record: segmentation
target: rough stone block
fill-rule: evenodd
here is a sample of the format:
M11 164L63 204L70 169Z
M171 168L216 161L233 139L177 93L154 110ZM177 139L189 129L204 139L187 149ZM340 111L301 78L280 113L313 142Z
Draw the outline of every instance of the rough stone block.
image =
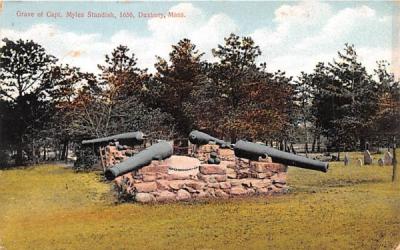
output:
M261 173L266 173L271 171L274 172L285 172L286 170L286 166L282 164L265 162L251 162L251 166L256 172Z
M172 192L166 191L163 191L159 192L156 196L156 200L160 202L168 202L175 201L176 199L176 194Z
M203 174L208 175L215 174L219 174L221 175L226 174L226 166L222 166L213 164L202 164L200 167L200 172Z
M237 171L237 177L238 179L249 178L251 176L250 171L247 167L246 169L241 169Z
M247 194L247 192L243 187L235 186L236 187L232 187L230 191L230 194L233 195L243 195Z
M134 184L135 189L136 187L137 192L141 193L141 192L145 193L152 192L157 190L157 186L156 182L145 182L143 183L138 183Z
M215 144L216 145L210 144L205 144L207 145L202 145L198 146L197 151L198 152L209 153L215 151L217 151L219 149L219 145Z
M178 190L183 188L185 184L185 181L181 180L175 180L173 181L169 181L169 184L168 184L170 188L174 190Z
M229 179L228 181L231 185L232 187L237 186L241 186L242 184L242 182L240 180L236 179Z
M226 168L235 169L236 167L235 161L230 161L222 160L219 165L224 167Z
M231 149L227 149L223 148L225 149L220 148L217 153L218 153L219 157L224 160L232 161L236 160L235 159L234 151Z
M207 188L206 193L207 191L207 196L211 198L214 197L216 197L215 193L215 189L213 188Z
M227 189L231 188L231 183L227 182L220 182L219 185L220 188L223 189Z
M167 178L169 180L185 180L190 179L190 176L175 174L169 174Z
M209 183L208 182L207 187L212 188L219 188L220 187L219 183Z
M274 183L286 184L286 173L278 173L276 174L271 177L272 183L273 183L276 184Z
M145 193L138 193L135 195L135 199L137 202L144 203L148 203L156 201L156 200L153 194Z
M222 190L220 189L216 189L214 192L216 197L223 198L227 198L230 196Z
M255 179L250 181L251 183L251 187L253 187L257 189L261 188L265 188L271 185L272 183L272 181L268 179L261 179L263 180L257 179Z
M204 191L201 191L198 193L193 194L193 197L197 199L205 199L209 197L209 194L208 193Z
M227 180L227 176L225 175L207 175L199 174L198 177L199 179L204 181L208 183L223 182Z
M144 182L148 182L155 181L157 178L156 173L148 173L143 175L143 180Z
M169 185L169 181L167 180L158 180L156 181L157 189L162 190L168 190L170 189Z
M192 182L188 182L184 184L188 187L190 187L198 191L202 191L205 187L205 183L198 181L190 181Z
M168 165L164 164L162 164L154 163L154 160L151 164L140 169L138 171L139 174L156 173L163 173L168 174Z
M190 200L191 196L189 192L183 189L179 189L181 190L178 190L176 198L179 201L185 201Z
M278 188L282 188L286 186L285 184L277 182L276 183L275 181L274 186Z
M268 177L267 173L256 173L256 176L255 177L259 179L264 179Z
M271 192L267 189L269 188L256 188L256 193L259 194L267 194Z

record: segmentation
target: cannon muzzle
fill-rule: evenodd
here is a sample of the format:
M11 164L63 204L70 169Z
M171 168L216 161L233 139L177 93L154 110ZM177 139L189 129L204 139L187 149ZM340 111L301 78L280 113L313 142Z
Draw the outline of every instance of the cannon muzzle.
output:
M163 141L149 147L133 156L120 163L119 163L105 171L105 175L106 179L111 180L119 176L132 171L137 170L145 166L150 164L152 160L161 160L165 159L169 157L173 154L173 146L167 142Z
M211 136L203 132L197 131L199 130L193 130L189 135L189 141L194 144L199 145L204 145L209 143L212 142L219 145L223 148L230 147L230 144L224 141L217 138Z
M323 162L315 160L300 156L285 152L263 145L255 143L240 140L235 143L234 150L235 156L252 160L258 160L260 156L261 158L271 157L273 162L280 163L285 165L297 167L325 172L327 172L329 166L328 163Z
M106 137L99 138L88 140L83 140L82 143L84 145L94 144L99 145L106 145L110 142L114 141L118 141L122 144L131 146L139 144L141 144L145 138L145 136L142 132L138 131L136 132L132 132L119 134Z

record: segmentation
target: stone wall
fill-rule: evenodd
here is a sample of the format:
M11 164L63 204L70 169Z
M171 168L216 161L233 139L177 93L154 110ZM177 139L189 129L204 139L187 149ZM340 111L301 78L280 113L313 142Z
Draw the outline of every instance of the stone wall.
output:
M287 190L286 181L286 166L268 161L250 161L246 159L235 158L232 149L221 149L216 145L205 145L196 148L189 152L189 153L196 157L180 156L175 155L162 161L154 161L150 164L136 171L126 174L115 179L116 186L125 193L131 195L136 201L144 203L151 202L164 202L185 201L255 195L266 195L285 192ZM216 152L219 158L222 160L220 164L206 164L211 152Z

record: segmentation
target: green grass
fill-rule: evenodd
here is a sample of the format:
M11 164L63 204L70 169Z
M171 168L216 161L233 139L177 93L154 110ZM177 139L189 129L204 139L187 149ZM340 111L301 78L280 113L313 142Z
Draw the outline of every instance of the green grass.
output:
M195 203L180 203L164 205L114 204L109 185L99 181L100 177L94 173L77 174L64 167L47 165L29 168L0 171L0 243L7 249L393 249L400 241L400 183L391 183L391 167L380 167L375 165L366 167L344 167L342 163L333 163L327 174L290 167L288 181L291 188L289 194L275 197L259 197ZM352 154L352 158L357 158L360 154Z

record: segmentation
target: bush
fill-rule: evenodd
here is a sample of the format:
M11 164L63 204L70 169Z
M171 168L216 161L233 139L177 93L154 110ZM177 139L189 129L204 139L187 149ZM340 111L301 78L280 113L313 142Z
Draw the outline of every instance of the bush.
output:
M0 168L4 168L8 167L10 159L10 156L8 152L4 150L0 150Z
M86 148L78 148L76 152L77 159L74 164L74 167L75 171L92 171L99 160L98 157L94 151L90 148L88 147L84 147Z
M123 177L123 178L120 184L115 183L114 186L114 188L116 192L116 196L118 203L131 202L134 200L134 194L130 191L132 186L129 182L128 178Z

